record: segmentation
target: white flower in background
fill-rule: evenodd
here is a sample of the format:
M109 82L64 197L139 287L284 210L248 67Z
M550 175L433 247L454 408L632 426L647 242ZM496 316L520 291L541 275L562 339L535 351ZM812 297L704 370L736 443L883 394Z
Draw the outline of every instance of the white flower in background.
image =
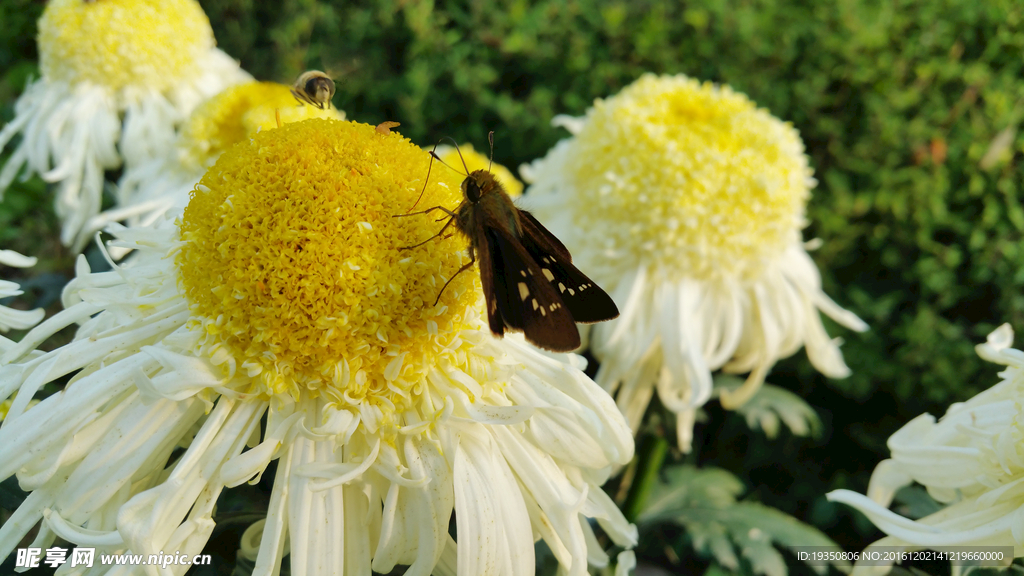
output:
M246 82L226 89L197 107L180 130L174 145L169 153L126 167L117 189L117 206L94 217L86 224L83 237L87 238L111 222L125 221L130 226L147 226L166 216L173 217L179 216L189 201L192 190L208 169L227 148L254 135L259 131L272 129L284 124L312 118L345 119L344 112L331 108L321 109L312 106L299 104L291 93L291 86L269 82ZM126 252L123 248L110 250L117 260Z
M1024 532L1021 521L1024 511L1024 352L1011 348L1014 332L1007 323L988 335L986 343L975 347L980 358L1008 367L999 374L1001 382L965 402L952 404L944 417L937 421L928 413L915 418L891 436L888 442L892 457L880 463L872 475L866 496L847 490L836 490L827 495L829 500L847 504L862 512L881 530L890 536L873 544L889 546L906 545L912 549L936 546L1013 546L1015 557L1024 556ZM914 482L923 485L934 499L946 505L945 509L915 521L887 510L897 490Z
M0 332L5 332L11 329L27 329L39 323L45 315L45 311L41 308L26 311L14 309L0 305ZM33 257L27 257L11 250L0 250L0 265L21 268L26 268L35 266L37 259ZM0 279L0 300L19 295L23 293L17 283ZM0 342L0 352L4 345Z
M38 44L42 77L28 86L15 105L15 118L0 131L0 149L20 133L21 141L0 173L0 196L20 172L25 179L36 173L49 183L57 184L55 209L63 224L61 239L65 245L81 247L86 242L79 236L84 223L101 210L104 171L144 161L169 150L176 127L199 103L232 84L252 79L234 60L216 48L213 33L205 13L195 0L52 0L38 22Z
M822 293L819 273L801 241L805 206L814 183L798 132L730 89L680 76L644 76L612 98L597 101L584 118L555 118L574 135L521 171L529 186L524 203L567 245L579 267L613 296L622 313L619 318L591 329L591 349L602 364L595 380L609 391L617 392L617 402L636 431L655 389L664 405L677 415L679 447L689 450L695 411L712 396L712 370L751 374L741 389L721 392L722 405L733 409L754 395L775 362L804 346L813 365L828 377L845 377L849 372L836 343L825 333L819 312L856 331L866 330L866 324Z
M255 575L277 574L287 553L293 574L362 575L408 565L407 575L532 575L535 539L544 538L567 575L585 576L588 566L608 562L587 518L594 518L614 544L631 549L638 535L600 487L613 469L633 457L632 437L613 400L582 372L578 356L541 353L518 337L494 338L487 328L478 274L459 274L434 306L440 288L465 260L466 241L458 236L437 239L411 251L401 249L436 234L439 224L430 216L400 218L421 190L429 156L396 133L381 135L370 125L314 119L263 132L225 152L202 180L177 227L109 228L119 242L137 253L110 272L92 273L81 256L76 277L64 291L65 308L0 356L0 400L18 393L0 430L0 480L15 474L30 496L0 529L0 560L42 519L34 546L48 547L59 536L79 546L144 554L173 550L197 554L212 534L214 505L222 490L258 477L272 460L279 459L267 518L246 532L241 553L255 560ZM439 172L426 189L425 205L456 206L461 176ZM56 330L80 323L75 341L46 354L31 350ZM27 410L25 404L42 385L74 373L65 389ZM458 544L447 530L454 510Z

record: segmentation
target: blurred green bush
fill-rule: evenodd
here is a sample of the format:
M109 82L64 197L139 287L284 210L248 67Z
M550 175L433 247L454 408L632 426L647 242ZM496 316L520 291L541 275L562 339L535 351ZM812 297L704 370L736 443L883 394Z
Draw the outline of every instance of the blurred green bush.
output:
M1024 331L1024 272L1022 183L1024 142L1016 133L1024 114L1024 4L1014 0L835 0L710 0L702 2L568 0L436 2L430 0L316 1L203 0L221 47L259 78L289 83L306 68L322 68L339 80L335 104L355 120L370 123L397 119L402 133L424 146L443 136L485 147L487 131L496 130L495 160L513 167L543 155L565 132L549 126L554 114L582 114L595 98L610 96L645 72L678 73L731 85L800 130L819 181L809 208L808 238L821 237L824 246L812 254L822 271L826 292L870 323L872 332L858 336L830 324L829 331L846 339L843 350L854 376L842 381L827 381L810 370L803 353L779 365L769 381L801 393L824 412L828 444L810 448L818 461L786 449L793 492L811 500L833 486L864 488L870 467L887 453L883 441L902 423L925 410L941 414L950 402L962 400L995 383L997 369L978 360L972 347L1003 321ZM36 57L32 36L42 2L3 0L0 11L0 98L6 120ZM700 458L726 466L757 486L751 460L723 455L709 431ZM813 503L787 509L814 517ZM844 462L838 455L849 446L857 448Z

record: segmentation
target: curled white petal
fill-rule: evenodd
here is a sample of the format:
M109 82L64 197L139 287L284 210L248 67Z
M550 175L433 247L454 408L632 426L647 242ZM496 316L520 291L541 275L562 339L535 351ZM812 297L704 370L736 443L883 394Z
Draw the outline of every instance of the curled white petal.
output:
M915 546L972 545L1012 545L1017 556L1024 555L1024 453L1020 448L1024 435L1024 408L1020 401L1024 386L1024 355L1012 347L1013 330L1005 324L989 335L987 342L975 347L980 357L1007 366L997 384L965 402L953 404L941 420L925 413L912 420L891 436L888 443L892 456L878 465L872 475L867 497L845 490L829 493L829 499L847 504L861 511L889 537L877 544L910 544ZM923 485L934 499L946 505L941 510L918 520L907 519L886 509L898 489L914 482Z

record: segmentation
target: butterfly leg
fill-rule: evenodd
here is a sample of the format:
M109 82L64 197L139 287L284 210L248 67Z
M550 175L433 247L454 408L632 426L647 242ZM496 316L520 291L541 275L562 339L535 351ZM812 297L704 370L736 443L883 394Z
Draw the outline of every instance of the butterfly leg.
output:
M438 237L444 238L443 234L448 227L455 221L456 214L440 206L438 206L431 209L430 210L440 209L449 215L449 219L438 233L422 242L415 245L399 248L399 250L405 250L415 248L423 245Z
M450 216L454 213L440 206L435 206L435 207L422 211L403 214L393 215L392 218L404 217L418 215L423 215L427 214L436 210L441 210L445 212ZM436 220L439 221L443 219L443 218Z
M449 284L460 274L474 265L476 261L474 250L470 246L470 261L466 264L461 267L443 286L436 299L434 305L436 306L441 296Z

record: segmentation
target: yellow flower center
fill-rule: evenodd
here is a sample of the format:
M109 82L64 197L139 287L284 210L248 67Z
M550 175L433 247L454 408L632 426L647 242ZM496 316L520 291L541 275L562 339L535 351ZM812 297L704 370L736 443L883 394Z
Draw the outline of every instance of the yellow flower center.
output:
M452 146L437 146L436 153L440 159L457 170L469 169L469 173L482 169L488 169L511 197L516 198L522 195L523 185L505 166L498 164L493 164L487 156L475 151L472 144L463 144L457 149Z
M408 406L427 372L446 359L456 365L465 361L467 344L460 331L480 328L478 274L461 273L434 304L444 283L459 269L467 244L461 235L432 240L415 249L404 249L434 236L442 226L441 213L395 217L409 212L422 187L430 156L397 133L384 136L365 124L314 119L259 133L225 152L197 186L179 227L183 245L176 258L182 286L194 314L193 328L204 331L202 350L216 362L226 357L253 380L251 392L266 395L286 393L297 397L304 390L345 404L374 403L387 415ZM434 171L417 211L439 205L451 209L461 201L460 179Z
M289 86L271 82L250 82L229 88L197 107L181 131L179 153L182 164L196 169L208 166L230 146L252 136L261 130L278 128L278 119L283 124L314 118L344 120L345 114L335 109L319 109L313 106L301 105L291 93Z
M804 226L804 209L813 181L801 141L795 129L755 106L748 98L729 89L681 76L665 77L646 75L616 96L596 103L571 145L564 171L581 196L575 199L576 225L595 247L614 247L621 262L648 262L670 277L710 278L723 276L746 279L759 276L767 262L781 254Z
M195 0L95 0L91 2L80 0L51 0L39 21L38 40L42 73L47 79L72 83L89 82L119 90L129 87L145 88L163 92L188 76L196 61L216 45L207 16Z

